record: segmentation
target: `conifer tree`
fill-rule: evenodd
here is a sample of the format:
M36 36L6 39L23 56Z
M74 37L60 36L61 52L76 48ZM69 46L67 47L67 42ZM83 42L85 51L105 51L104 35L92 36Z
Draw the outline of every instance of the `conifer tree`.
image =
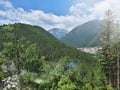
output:
M109 10L105 12L105 17L106 15L105 19L102 24L102 29L101 27L102 31L100 39L101 41L101 49L102 47L101 52L102 56L103 54L103 59L102 64L104 68L104 71L107 77L108 77L109 83L111 86L112 82L112 76L111 78L112 72L112 62L110 54L111 54L111 47L112 33L114 30L114 26L113 22L114 24L112 12Z
M101 38L100 37L101 41L101 48L100 53L101 53L103 57L101 62L103 66L104 71L108 79L110 85L119 90L119 84L120 86L119 81L120 81L119 78L120 75L119 72L120 71L119 66L120 49L119 34L120 33L119 30L118 25L120 24L116 23L115 24L115 19L114 21L112 13L109 9L105 14L106 16L101 28L102 29Z

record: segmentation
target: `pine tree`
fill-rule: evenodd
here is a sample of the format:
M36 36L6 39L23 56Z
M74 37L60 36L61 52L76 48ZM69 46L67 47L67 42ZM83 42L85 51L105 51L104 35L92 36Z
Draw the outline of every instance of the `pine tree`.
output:
M116 69L117 67L116 71L117 69L116 73L117 81L116 79L117 85L116 83L117 87L116 85L117 89L118 90L120 90L120 31L119 26L119 22L118 20L116 27L115 35L114 40L114 42L116 46L116 54L115 52L116 56Z
M116 24L114 19L113 18L112 12L109 10L104 14L106 14L106 18L105 19L102 27L101 40L101 48L100 53L101 53L103 57L101 62L103 66L104 71L108 79L110 85L114 87L114 88L118 88L118 90L119 90L119 74L120 76L119 71L120 71L119 68L119 64L120 60L119 62L120 52L120 48L119 43L120 45L119 39L120 41L119 36L120 31L119 33L118 31L119 31L118 25L117 27L118 23Z
M102 26L101 30L102 28L101 39L100 37L101 43L101 48L102 48L100 53L103 55L103 60L102 64L104 68L104 71L107 77L108 77L109 83L111 86L112 84L112 75L111 77L112 73L112 62L110 54L111 54L111 45L112 33L114 30L113 26L114 28L114 24L112 23L114 23L112 14L113 13L109 10L105 12L105 16L106 16L104 21L103 22Z

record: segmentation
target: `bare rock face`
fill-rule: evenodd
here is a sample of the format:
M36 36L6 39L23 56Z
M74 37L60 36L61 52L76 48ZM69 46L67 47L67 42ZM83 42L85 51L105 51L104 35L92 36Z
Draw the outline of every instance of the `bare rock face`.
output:
M17 90L19 90L18 87L19 80L18 79L18 75L13 75L12 77L8 77L3 79L2 82L4 88L2 89L5 90L13 88Z

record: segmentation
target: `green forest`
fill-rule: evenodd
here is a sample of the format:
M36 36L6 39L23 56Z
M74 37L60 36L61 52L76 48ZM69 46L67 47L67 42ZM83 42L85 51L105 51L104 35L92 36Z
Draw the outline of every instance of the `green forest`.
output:
M42 27L19 23L4 25L0 26L0 90L3 90L6 86L6 90L120 90L119 85L120 87L119 78L120 74L119 73L120 69L119 65L120 49L120 37L118 29L118 23L116 24L115 25L112 17L112 13L109 9L105 14L106 14L106 18L105 19L101 25L100 44L100 48L96 54L89 54L67 45L61 42L48 32L44 29ZM16 82L16 85L11 83Z

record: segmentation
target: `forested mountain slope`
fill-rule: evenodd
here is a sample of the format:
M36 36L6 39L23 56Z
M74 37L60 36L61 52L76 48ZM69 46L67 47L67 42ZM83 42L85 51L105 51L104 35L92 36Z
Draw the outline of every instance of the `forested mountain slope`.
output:
M81 52L74 48L68 46L62 43L58 40L52 35L46 31L46 30L41 27L37 26L33 26L25 24L18 23L16 24L12 24L8 25L0 26L0 46L2 50L3 43L2 42L8 41L5 35L7 34L12 27L15 27L15 30L12 31L11 29L11 32L16 32L17 36L17 38L21 38L23 36L28 40L33 43L37 43L39 47L38 52L39 50L39 57L44 56L48 59L51 60L56 60L61 57L65 56L69 56L74 58L79 57L80 57L80 55L85 58L85 57L83 56L87 54Z
M92 21L90 21L81 25L78 26L73 29L60 40L68 45L79 48L79 47L83 47L94 46L98 45L99 39L100 38L96 35L98 35L100 31L100 21L96 20Z
M8 90L18 90L16 89L24 90L22 89L29 90L80 90L113 90L108 88L110 88L110 87L107 83L106 78L102 70L102 68L98 59L98 58L93 55L88 54L80 51L75 48L70 47L62 43L48 32L46 31L42 28L37 26L33 26L25 24L18 23L16 24L12 24L0 26L0 89L2 90L8 88L10 89Z

